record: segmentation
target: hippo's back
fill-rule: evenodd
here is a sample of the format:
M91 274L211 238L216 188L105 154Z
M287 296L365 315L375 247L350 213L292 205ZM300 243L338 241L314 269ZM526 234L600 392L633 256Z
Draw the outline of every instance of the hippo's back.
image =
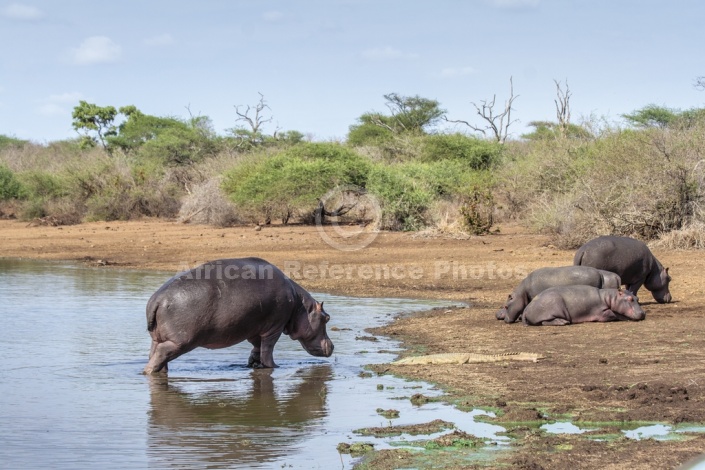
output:
M653 256L647 246L639 240L627 237L609 236L602 236L587 242L577 250L574 259L574 265L588 266L615 273L620 276L622 283L627 285L644 279L646 275L650 270Z
M232 327L244 319L257 320L265 316L285 316L293 309L296 293L293 283L278 268L260 258L243 258L239 259L224 259L206 263L190 270L178 274L170 279L156 291L148 301L146 311L148 328L151 332L159 319L159 323L169 322L171 326L179 325L182 329L195 330L204 325L226 329ZM272 317L266 321L274 321Z
M619 287L618 284L614 286L614 280L617 276L589 266L576 265L572 266L552 267L540 268L532 272L529 276L527 292L530 300L541 292L551 287L573 285L585 285L600 288L605 287L605 283L610 287Z

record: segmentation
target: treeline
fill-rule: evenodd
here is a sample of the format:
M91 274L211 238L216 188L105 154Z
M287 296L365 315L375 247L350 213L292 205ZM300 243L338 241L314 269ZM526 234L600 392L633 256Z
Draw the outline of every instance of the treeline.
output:
M651 105L624 116L625 126L591 121L579 125L566 120L531 122L533 131L516 139L491 134L486 138L460 132L442 133L434 129L447 115L435 100L385 94L388 113L364 113L350 129L345 142L310 142L298 131L263 133L267 107L263 97L255 107L237 108L239 125L218 136L205 116L186 119L147 116L131 105L117 109L82 102L74 109L73 126L81 135L77 139L40 145L0 135L0 215L63 225L96 220L126 220L146 216L225 226L242 223L314 223L324 213L390 230L430 230L481 234L490 232L497 221L516 220L539 232L550 233L558 245L571 248L596 235L608 233L635 236L647 240L659 238L679 246L703 247L703 156L705 152L705 109L681 111ZM373 195L380 205L375 212L359 203L363 194ZM348 188L337 201L323 200L334 188Z

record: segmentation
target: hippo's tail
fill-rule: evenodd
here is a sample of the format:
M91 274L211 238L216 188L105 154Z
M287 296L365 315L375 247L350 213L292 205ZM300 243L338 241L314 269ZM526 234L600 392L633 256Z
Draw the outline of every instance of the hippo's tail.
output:
M157 322L157 311L160 307L160 303L154 299L150 299L150 300L147 304L146 310L147 326L147 330L151 332L156 328Z

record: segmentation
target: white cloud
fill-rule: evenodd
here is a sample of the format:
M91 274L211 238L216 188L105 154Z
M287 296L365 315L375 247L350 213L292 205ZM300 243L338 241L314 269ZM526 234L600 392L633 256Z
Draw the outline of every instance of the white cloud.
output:
M13 19L26 20L33 20L38 19L44 16L41 10L33 6L14 3L3 8L1 11L2 16Z
M56 103L76 103L82 99L83 95L78 92L67 92L62 94L54 95L50 95L48 101Z
M471 75L476 73L476 70L471 67L468 66L464 67L448 67L441 70L441 77L448 78L452 78Z
M39 115L50 117L55 116L65 116L69 114L74 106L84 97L80 92L67 92L65 93L51 95L46 99L41 102L37 110Z
M277 11L266 11L262 16L265 21L270 22L275 22L281 20L284 16L283 12Z
M38 108L38 115L49 117L54 116L64 116L67 112L66 108L54 103L45 103Z
M488 0L491 5L498 8L507 9L524 9L535 8L539 6L540 0Z
M370 49L363 51L362 55L365 59L374 60L399 59L414 59L418 58L418 55L413 53L406 53L394 48L390 46L385 47L377 48Z
M145 39L144 43L148 46L158 47L171 45L175 43L175 38L170 34L167 33L155 36Z
M71 49L70 53L73 63L81 65L100 63L109 63L117 61L121 57L122 51L120 46L107 37L103 36L93 36L84 40L78 48Z

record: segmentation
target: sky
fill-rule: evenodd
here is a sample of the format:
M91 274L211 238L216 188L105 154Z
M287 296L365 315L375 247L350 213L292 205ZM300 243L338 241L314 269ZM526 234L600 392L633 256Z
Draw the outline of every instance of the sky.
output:
M295 130L316 141L343 140L362 114L370 112L389 114L384 95L418 96L438 101L450 119L483 125L472 104L495 98L499 112L510 95L510 77L514 88L512 138L529 130L528 122L542 120L556 121L556 80L569 88L572 123L587 119L621 122L621 115L652 104L681 109L705 106L705 92L694 88L695 79L705 75L705 1L688 0L231 0L11 1L0 0L0 134L42 143L76 137L70 113L80 100L103 106L133 105L146 114L164 117L208 116L220 136L238 125L236 110L256 106L262 95L269 108L262 117L273 119L262 128L264 132ZM468 126L444 124L438 131L469 131Z

